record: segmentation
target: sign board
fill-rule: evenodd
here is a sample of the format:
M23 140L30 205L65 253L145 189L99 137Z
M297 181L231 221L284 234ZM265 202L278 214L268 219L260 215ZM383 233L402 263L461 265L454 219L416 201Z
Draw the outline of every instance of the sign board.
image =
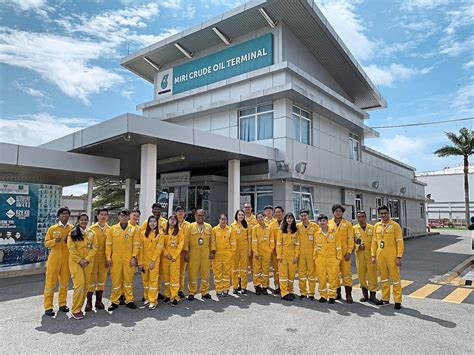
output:
M170 69L158 72L157 77L157 94L162 97L164 96L168 96L172 94L173 86L173 69Z
M191 171L185 171L185 172L169 173L164 173L160 175L160 186L163 187L189 186L190 184Z

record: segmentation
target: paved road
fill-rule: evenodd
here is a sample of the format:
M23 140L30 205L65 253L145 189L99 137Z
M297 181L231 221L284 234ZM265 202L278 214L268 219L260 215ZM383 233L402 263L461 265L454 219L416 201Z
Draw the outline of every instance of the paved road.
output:
M90 314L82 321L70 320L64 312L54 319L42 316L42 293L44 276L30 276L0 281L0 308L1 320L0 341L2 352L54 352L128 353L141 351L158 352L213 352L264 352L325 352L348 353L389 351L399 353L472 353L474 297L473 293L460 304L445 303L442 299L455 288L445 285L427 298L422 300L405 297L402 311L394 311L392 306L377 307L359 303L349 305L342 303L330 306L306 300L285 303L275 296L256 296L252 293L245 296L191 302L185 301L174 308L162 303L154 312L146 309L131 310L121 307L111 315L105 311ZM470 236L441 235L406 241L406 254L401 278L414 282L404 289L405 296L424 285L434 276L445 273L471 254ZM142 292L137 279L137 295ZM357 299L360 293L355 290Z

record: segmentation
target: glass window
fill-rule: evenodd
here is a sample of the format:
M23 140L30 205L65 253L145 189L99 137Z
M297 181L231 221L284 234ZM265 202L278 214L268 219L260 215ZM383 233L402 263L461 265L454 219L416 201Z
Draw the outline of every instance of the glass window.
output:
M362 194L356 194L355 203L356 212L361 211L362 211Z
M252 203L254 213L257 211L262 211L266 205L273 205L273 185L267 185L255 185L241 186L240 190L241 192L241 205L243 204L242 202L244 201Z
M360 161L360 138L357 134L349 133L349 155L350 159L358 161Z
M273 103L265 104L254 107L241 110L239 112L240 139L246 141L251 141L269 139L273 138Z
M292 132L291 136L293 139L302 143L310 145L311 143L311 117L309 111L306 111L296 106L293 106L292 123Z
M310 219L314 221L314 211L313 206L312 195L310 192L310 188L305 186L295 185L293 187L293 212L298 220L299 218L299 211L302 209L308 209L310 213Z
M424 203L421 203L420 206L420 217L421 219L425 219L425 208Z

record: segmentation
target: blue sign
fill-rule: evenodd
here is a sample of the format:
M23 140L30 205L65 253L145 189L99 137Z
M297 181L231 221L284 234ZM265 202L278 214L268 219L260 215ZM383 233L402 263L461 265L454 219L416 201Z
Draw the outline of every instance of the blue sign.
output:
M173 86L172 93L176 94L213 83L268 66L273 64L273 35L270 33L207 56L192 61L173 68Z

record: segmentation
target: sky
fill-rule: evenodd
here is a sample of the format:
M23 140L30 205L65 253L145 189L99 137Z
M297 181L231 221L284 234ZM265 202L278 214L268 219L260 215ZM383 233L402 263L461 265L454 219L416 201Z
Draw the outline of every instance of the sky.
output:
M81 1L17 0L0 0L0 141L35 146L126 112L138 113L135 106L153 99L152 85L120 66L120 60L127 55L239 5L240 1L210 0L85 0ZM370 111L370 117L366 124L372 127L438 121L474 117L474 1L455 0L316 0L318 5L333 27L388 102L388 108ZM461 122L391 129L378 129L381 137L366 140L366 145L415 167L420 172L458 166L462 161L457 158L437 158L432 151L448 143L444 131L458 131L462 127L474 128L474 120ZM85 190L83 186L66 189L65 193L80 193Z

